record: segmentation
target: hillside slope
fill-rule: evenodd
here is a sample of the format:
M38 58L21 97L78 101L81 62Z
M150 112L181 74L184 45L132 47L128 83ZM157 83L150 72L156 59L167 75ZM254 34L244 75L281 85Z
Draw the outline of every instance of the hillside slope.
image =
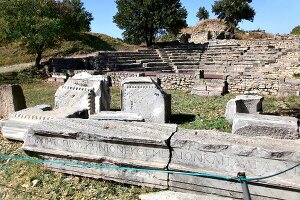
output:
M48 50L43 53L43 59L55 56L68 56L76 54L84 54L104 50L131 50L136 49L136 46L126 44L120 40L104 34L88 33L83 33L75 37L72 41L63 41L60 46L60 47L53 49ZM11 43L6 45L0 46L0 66L10 65L15 64L33 62L36 55L31 55L27 53L26 49L19 44L21 43Z

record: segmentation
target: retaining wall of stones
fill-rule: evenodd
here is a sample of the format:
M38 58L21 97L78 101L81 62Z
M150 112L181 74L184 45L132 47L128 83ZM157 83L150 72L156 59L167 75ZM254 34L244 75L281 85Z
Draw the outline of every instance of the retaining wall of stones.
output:
M228 91L231 93L249 93L265 95L284 95L282 96L291 95L299 95L300 89L300 79L288 79L269 76L262 77L260 76L251 76L241 75L239 76L230 76L227 81L228 83ZM153 78L157 78L160 80L160 84L163 89L172 90L183 90L188 91L192 89L196 81L195 75L190 74L161 73L159 74L153 75ZM145 76L145 73L129 72L110 72L107 74L111 77L112 85L118 87L120 86L122 80L128 77L134 77ZM216 80L216 86L220 83ZM214 79L209 82L212 84Z
M195 76L190 74L178 74L172 73L174 74L168 73L160 73L162 74L157 74L152 77L153 78L158 78L160 81L161 86L163 89L172 90L191 90L195 82ZM119 87L123 79L124 79L128 77L141 77L145 76L145 73L129 72L111 72L107 73L111 78L112 86Z

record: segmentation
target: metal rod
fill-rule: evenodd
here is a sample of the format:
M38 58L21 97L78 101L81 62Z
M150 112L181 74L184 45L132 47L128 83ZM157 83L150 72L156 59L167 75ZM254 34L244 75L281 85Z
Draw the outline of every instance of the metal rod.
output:
M247 181L241 181L242 188L243 194L243 199L246 200L251 200L251 196L248 185ZM240 178L246 178L246 176L245 172L239 172L237 176Z

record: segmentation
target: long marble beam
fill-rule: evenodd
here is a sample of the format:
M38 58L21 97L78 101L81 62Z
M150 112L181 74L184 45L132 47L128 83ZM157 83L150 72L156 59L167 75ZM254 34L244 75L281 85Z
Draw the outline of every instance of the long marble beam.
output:
M85 164L92 164L112 166L161 170L172 170L184 172L209 173L224 176L236 177L238 172L246 172L247 177L264 177L285 170L300 163L300 140L288 140L265 137L249 137L215 131L193 130L177 130L177 125L167 124L156 124L140 122L105 121L77 119L63 119L43 122L32 126L25 138L24 148L26 152L30 152L37 156L55 161L73 162ZM238 199L243 197L241 185L238 181L227 181L211 178L189 176L181 174L103 169L89 167L69 166L53 163L46 163L47 167L53 170L65 173L95 178L105 179L123 183L195 193L209 193ZM300 168L298 167L275 177L248 183L253 199L300 199Z

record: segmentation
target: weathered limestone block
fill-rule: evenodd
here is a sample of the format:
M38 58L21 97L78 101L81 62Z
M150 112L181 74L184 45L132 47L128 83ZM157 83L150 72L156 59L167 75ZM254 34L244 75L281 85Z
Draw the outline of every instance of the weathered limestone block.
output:
M55 110L51 110L51 107L47 105L39 105L39 106L28 108L11 114L8 119L4 124L1 131L4 137L8 139L15 140L23 141L24 136L32 125L38 123L42 121L46 121L55 119L70 118L88 118L88 113L87 109L81 109L69 107L60 108Z
M105 111L110 109L111 96L110 95L109 83L108 78L100 75L91 75L85 72L74 75L72 78L69 78L66 83L57 90L55 94L55 108L66 107L73 107L84 108L88 109L90 114L98 113L101 111Z
M234 118L236 113L241 113L258 114L262 112L263 111L262 104L264 98L262 96L254 95L239 95L234 99L229 100L226 107L225 116L227 120L231 123L233 122Z
M128 113L121 111L103 111L99 113L94 115L90 115L89 119L96 120L108 120L125 121L140 121L140 122L144 121L143 117L140 116L134 113Z
M84 163L113 166L117 166L152 169L166 169L170 158L170 153L168 143L170 138L177 129L177 125L134 122L101 121L77 119L63 119L44 122L33 126L26 136L24 145L23 147L25 151L33 153L44 158L56 161L73 161L79 163ZM160 188L167 188L167 184L168 174L150 173L139 171L126 171L122 170L82 167L77 167L65 165L46 163L47 167L53 170L65 173L95 178L106 179L128 184L142 185Z
M135 113L141 116L145 119L145 122L163 123L168 122L171 114L171 95L164 92L157 83L154 82L151 78L147 77L133 77L131 78L127 78L122 81L122 97L121 103L122 107L122 111L131 113Z
M7 118L9 114L26 108L26 103L22 88L21 87L20 85L2 85L4 86L0 86L0 118Z
M245 114L240 113L236 114L233 122L232 133L234 134L243 135L251 137L256 136L266 136L279 139L300 139L299 126L298 128L299 119L292 117L279 116L265 115L261 115Z
M171 138L172 156L169 166L169 170L177 170L189 172L208 173L223 176L236 177L238 172L246 172L247 177L261 177L271 175L287 169L294 166L300 162L300 148L299 141L285 140L278 140L270 138L260 138L254 140L246 137L213 131L180 130ZM249 186L252 199L293 199L295 200L300 198L300 171L298 167L292 170L278 176L260 181L254 182L249 182ZM208 193L220 195L225 197L238 198L243 198L241 184L235 181L229 181L176 174L170 174L169 179L170 190L178 191ZM288 192L287 188L294 188Z

